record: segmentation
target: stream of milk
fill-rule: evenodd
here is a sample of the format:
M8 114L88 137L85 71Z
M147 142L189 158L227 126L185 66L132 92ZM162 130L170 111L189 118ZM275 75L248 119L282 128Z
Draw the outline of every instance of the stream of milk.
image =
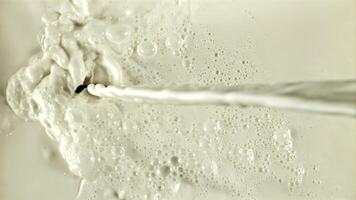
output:
M173 104L190 105L223 105L248 106L264 106L278 108L291 109L303 111L310 111L322 113L347 115L355 117L356 113L356 80L346 80L343 81L305 82L297 83L266 85L259 85L241 86L233 88L212 87L208 88L183 87L174 89L170 88L148 89L150 88L130 88L110 86L107 87L99 84L95 85L92 84L88 86L88 92L93 95L100 97L116 98L125 101L131 101L139 103Z

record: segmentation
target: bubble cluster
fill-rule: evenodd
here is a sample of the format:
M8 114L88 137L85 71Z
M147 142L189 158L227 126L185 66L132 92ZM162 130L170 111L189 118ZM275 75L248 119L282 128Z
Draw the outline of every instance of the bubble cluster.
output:
M283 149L289 151L291 151L293 148L293 142L291 134L291 130L287 128L282 128L275 130L273 134L273 139L276 146L277 150Z

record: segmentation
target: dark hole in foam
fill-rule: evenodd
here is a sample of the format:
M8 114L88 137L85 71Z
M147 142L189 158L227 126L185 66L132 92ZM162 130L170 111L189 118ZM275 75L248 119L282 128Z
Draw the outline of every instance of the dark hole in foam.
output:
M76 92L77 94L81 92L85 89L87 88L87 87L90 83L90 77L85 77L85 79L83 83L84 84L79 85L75 90L75 94Z
M75 93L77 93L77 94L81 92L88 87L86 86L88 85L80 85L75 89Z

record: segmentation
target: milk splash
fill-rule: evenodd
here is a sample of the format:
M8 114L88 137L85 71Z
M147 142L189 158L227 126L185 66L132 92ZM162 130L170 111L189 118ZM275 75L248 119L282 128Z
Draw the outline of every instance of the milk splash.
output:
M152 2L120 1L68 0L63 2L43 17L44 28L39 37L41 52L31 58L30 63L10 78L7 89L7 101L16 114L30 120L39 121L53 140L57 142L61 153L72 173L83 179L76 199L247 199L254 198L254 193L261 180L267 178L279 183L287 185L290 192L296 191L303 197L307 195L302 186L305 181L306 167L296 159L297 154L294 148L295 141L292 134L288 135L288 144L283 140L287 139L279 134L281 128L277 126L284 120L267 110L242 109L234 106L184 106L165 104L140 104L130 101L121 101L114 98L97 98L83 90L88 84L98 84L111 85L115 88L130 86L137 88L144 85L159 86L165 81L176 82L171 78L166 78L162 73L173 74L177 79L195 71L192 69L195 58L188 57L189 41L196 36L191 26L191 13L189 1L169 1L165 0ZM172 64L170 69L163 62L165 57L183 65ZM255 118L259 112L267 112L261 117Z

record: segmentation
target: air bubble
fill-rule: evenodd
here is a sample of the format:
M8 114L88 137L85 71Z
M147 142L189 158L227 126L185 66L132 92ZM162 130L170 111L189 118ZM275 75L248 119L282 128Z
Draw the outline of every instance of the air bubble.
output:
M179 158L177 156L173 156L170 161L172 165L177 166L179 163Z
M169 166L162 166L159 171L159 174L164 177L168 176L170 174L171 170Z
M142 57L147 58L155 56L157 53L157 44L153 42L147 41L142 41L137 47L137 54Z
M239 152L240 156L243 159L241 160L246 160L248 163L253 164L253 163L255 159L255 155L253 150L251 149L242 149L240 148L238 152Z
M182 47L184 41L178 36L180 35L175 34L171 34L173 35L168 36L165 41L165 44L167 48L173 50L177 50Z
M293 142L291 134L291 130L289 129L281 128L276 130L275 130L272 137L278 150L281 148L285 149L283 150L291 151L293 147Z
M131 26L123 24L112 24L114 25L110 25L106 30L105 34L109 41L119 44L125 40L125 39L130 37L133 33L133 28L132 30Z
M248 124L244 124L243 127L243 129L248 129L249 127L249 125Z
M119 195L115 190L111 189L105 189L103 195L104 199L116 199L120 196Z
M42 150L42 156L45 160L49 160L49 159L53 158L54 154L54 152L50 149L46 147L43 147Z
M191 61L188 59L183 59L182 62L182 66L185 67L191 67L192 65Z

